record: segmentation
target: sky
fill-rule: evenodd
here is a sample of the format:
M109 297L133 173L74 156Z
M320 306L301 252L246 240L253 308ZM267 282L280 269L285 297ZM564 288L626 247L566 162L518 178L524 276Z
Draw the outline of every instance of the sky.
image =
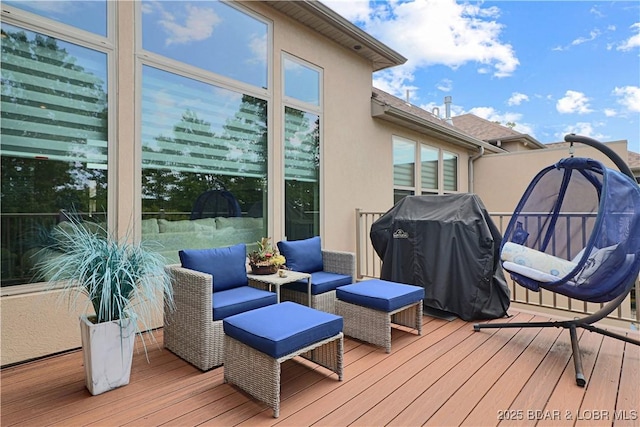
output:
M530 135L542 143L561 142L567 133L578 133L605 142L627 139L629 151L640 152L640 1L501 1L463 2L451 0L370 1L362 0L321 0L329 7L408 59L404 65L373 73L373 86L406 100L408 90L410 103L429 111L436 107L444 114L444 96L452 96L452 116L468 113L503 124L515 123L514 130Z

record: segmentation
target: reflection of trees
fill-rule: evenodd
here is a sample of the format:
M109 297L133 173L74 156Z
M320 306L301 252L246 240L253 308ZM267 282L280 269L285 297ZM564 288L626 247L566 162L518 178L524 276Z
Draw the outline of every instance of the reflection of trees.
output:
M296 171L290 171L289 175L293 175L286 179L285 184L286 212L286 228L287 238L294 240L313 236L319 233L319 160L319 115L312 124L309 119L313 115L288 107L286 111L287 119L287 134L297 139L298 143L294 150L289 146L285 157L293 164L305 164L313 167L311 180L295 179Z
M2 285L24 284L31 280L28 250L46 241L46 229L56 221L50 214L63 209L85 212L95 210L101 213L106 212L107 190L107 170L88 168L88 163L105 163L107 148L107 97L102 79L80 65L84 58L77 57L58 45L57 39L19 29L3 23L1 32L2 130L0 165L0 204L2 213L1 242L3 260L2 269ZM16 212L30 215L17 216Z
M9 108L3 108L2 114L3 152L21 153L16 156L3 154L1 160L2 175L1 184L2 212L55 212L62 208L88 209L89 195L87 188L90 181L95 181L97 190L95 196L98 206L106 209L107 170L87 169L86 164L93 156L106 152L107 99L102 80L78 64L79 60L59 46L55 38L35 34L31 41L26 31L9 31L2 27L2 102ZM96 134L103 134L104 148L87 145L88 140L96 140ZM49 152L57 153L57 159L49 159ZM22 141L28 141L31 145L21 146Z
M161 142L183 147L179 153L165 151L163 161L156 165L148 164L143 170L142 190L143 194L143 211L148 212L190 212L197 197L204 191L223 188L231 191L238 200L243 211L247 210L255 203L262 201L262 193L266 186L266 147L267 143L266 102L244 94L241 103L237 111L226 120L219 135L213 131L211 123L198 117L197 113L190 110L184 111L180 120L173 128L173 137L159 136L154 139L162 146L169 146ZM207 158L211 170L206 172L201 170L185 171L186 158ZM242 176L243 164L261 164L265 173L263 177ZM204 151L216 149L227 154L226 158L207 156L197 152L200 146Z

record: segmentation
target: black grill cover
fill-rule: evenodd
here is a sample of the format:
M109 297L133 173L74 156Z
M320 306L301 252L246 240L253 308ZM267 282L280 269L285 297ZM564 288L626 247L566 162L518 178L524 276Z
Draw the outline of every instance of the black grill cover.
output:
M478 196L474 194L410 196L403 199L371 225L370 235L373 247L382 260L381 279L425 287L424 307L451 312L466 321L504 317L510 304L509 292L499 258L502 237Z

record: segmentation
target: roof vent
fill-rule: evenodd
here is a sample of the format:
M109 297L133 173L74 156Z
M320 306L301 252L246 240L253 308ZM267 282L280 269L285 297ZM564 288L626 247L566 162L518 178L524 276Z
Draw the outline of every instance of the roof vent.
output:
M444 97L445 109L445 120L448 124L453 125L453 122L451 118L451 109L452 97L450 96L446 96Z

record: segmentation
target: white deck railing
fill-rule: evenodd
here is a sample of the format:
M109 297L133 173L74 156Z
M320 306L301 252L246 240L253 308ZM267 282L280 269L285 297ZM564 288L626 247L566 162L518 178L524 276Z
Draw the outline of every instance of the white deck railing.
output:
M566 297L543 289L539 292L535 292L518 285L510 279L509 275L505 275L511 292L511 301L537 307L560 310L577 314L592 314L599 310L604 304L586 302ZM380 278L382 262L376 253L372 245L369 234L372 224L385 213L383 212L369 212L356 209L356 259L357 279ZM640 294L640 280L636 280L635 286L622 304L607 317L615 320L633 323L637 327L640 322L640 312L637 308L636 296ZM503 235L512 213L490 213L494 223Z

